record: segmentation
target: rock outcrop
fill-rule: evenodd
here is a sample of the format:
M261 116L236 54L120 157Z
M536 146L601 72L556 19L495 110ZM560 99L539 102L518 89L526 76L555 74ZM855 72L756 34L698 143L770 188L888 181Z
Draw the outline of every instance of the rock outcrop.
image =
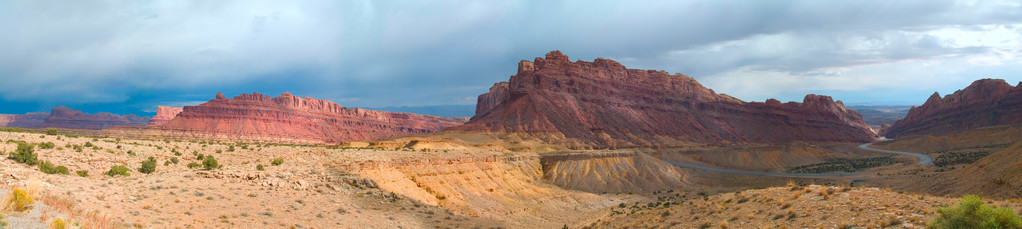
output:
M149 121L148 126L159 126L165 124L171 120L184 110L180 107L158 106L157 112L155 116Z
M39 127L48 127L74 129L86 129L99 130L114 126L145 126L149 121L149 117L140 117L134 114L120 115L109 113L103 113L89 114L76 110L69 109L65 106L59 106L51 109L50 115Z
M912 108L905 117L882 131L881 135L891 138L897 138L916 135L925 135L960 131L983 127L1001 125L1015 125L1022 124L1022 84L1013 87L1002 79L982 79L974 82L969 86L942 98L936 91L922 106Z
M523 133L544 138L549 142L566 142L588 147L658 146L717 143L780 143L800 141L866 142L874 139L875 135L857 112L846 109L842 103L827 96L807 95L801 103L794 102L784 103L771 99L764 103L745 102L729 96L715 93L688 76L661 71L629 69L615 61L599 58L592 62L579 61L572 62L558 50L531 61L520 61L517 75L512 75L508 83L496 83L490 92L480 96L476 114L469 123L451 129L470 132Z
M0 127L39 127L50 115L49 113L41 112L32 112L34 113L18 114L0 114Z
M294 139L333 143L346 141L369 140L406 135L431 133L448 127L463 124L457 119L415 114L378 111L355 108L345 108L333 102L306 97L302 98L285 93L277 97L272 97L258 93L237 95L232 100L218 93L215 99L197 106L185 106L177 116L162 126L153 127L164 131L181 132L196 136L224 136L250 139L254 138L277 139Z

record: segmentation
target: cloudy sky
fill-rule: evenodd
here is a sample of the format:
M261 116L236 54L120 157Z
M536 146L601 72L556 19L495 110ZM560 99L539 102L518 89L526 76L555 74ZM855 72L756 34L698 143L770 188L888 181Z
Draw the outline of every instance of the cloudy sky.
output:
M631 68L664 70L692 76L709 88L749 101L762 101L768 98L799 101L807 93L831 95L850 104L921 104L934 90L946 95L980 78L1003 78L1016 85L1022 78L1022 8L1018 2L921 0L915 1L424 1L0 1L0 114L45 111L57 104L93 112L151 114L157 105L194 105L213 98L217 91L229 96L256 91L274 96L284 92L330 100L348 107L474 105L476 97L495 82L504 81L517 70L517 61L541 56L552 50L561 50L573 60L614 59Z

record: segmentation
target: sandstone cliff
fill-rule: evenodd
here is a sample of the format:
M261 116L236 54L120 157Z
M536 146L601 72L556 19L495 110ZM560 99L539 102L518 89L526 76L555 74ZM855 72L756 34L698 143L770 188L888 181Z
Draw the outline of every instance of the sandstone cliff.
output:
M153 118L149 120L148 126L159 126L165 124L171 120L184 110L180 107L158 106L157 113Z
M109 113L103 113L89 114L76 110L69 109L65 106L59 106L51 109L50 115L39 127L48 127L74 129L86 129L99 130L114 126L144 126L149 122L149 117L140 117L133 114L121 115L117 115Z
M934 134L967 130L981 127L1001 125L1013 125L1022 124L1022 83L1018 86L1012 86L1000 79L982 79L974 82L969 86L944 97L935 92L922 106L912 108L906 117L896 122L881 133L889 138L898 138L908 136Z
M39 127L50 115L49 113L41 112L32 112L34 113L18 114L0 114L0 127Z
M215 99L197 106L186 106L174 119L154 129L172 132L183 133L194 136L223 136L238 138L292 139L332 143L348 141L379 139L395 136L430 133L463 123L457 119L406 113L385 112L355 108L345 108L330 101L311 98L302 98L285 93L276 98L257 93L242 94L231 99L218 93Z
M855 111L847 110L840 101L835 102L829 96L807 95L802 103L769 100L765 103L748 103L729 96L715 93L688 76L677 74L671 75L663 71L628 69L615 61L599 58L592 62L579 61L573 62L559 51L552 51L543 58L520 62L517 74L511 77L509 82L495 84L489 93L480 96L476 114L468 124L451 129L470 132L524 133L543 137L546 141L602 147L654 146L717 143L780 143L800 141L868 142L876 136Z

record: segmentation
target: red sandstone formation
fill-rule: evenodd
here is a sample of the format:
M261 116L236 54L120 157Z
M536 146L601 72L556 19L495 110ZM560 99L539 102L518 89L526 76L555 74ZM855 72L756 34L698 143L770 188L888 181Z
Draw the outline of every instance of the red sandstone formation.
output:
M876 137L857 112L846 109L840 101L834 102L829 96L807 95L802 103L791 102L783 104L773 98L765 103L745 102L707 89L690 77L679 74L671 75L663 71L628 69L615 61L599 58L592 62L572 62L558 50L532 62L521 60L517 73L506 83L498 83L487 93L480 96L476 114L469 123L451 129L472 132L528 133L552 141L571 139L592 146L664 146L697 143L782 143L800 141L868 142Z
M147 124L150 118L146 117L140 117L133 114L122 115L118 115L107 113L87 114L77 110L73 110L63 106L59 106L52 109L50 115L39 127L51 127L73 129L91 129L96 130L103 129L114 126L143 126Z
M379 139L396 136L430 133L463 123L456 119L407 113L387 112L343 107L330 101L299 97L286 93L274 98L257 93L239 95L230 100L218 92L216 99L197 106L186 106L175 118L158 128L167 131L183 132L197 135L238 136L275 139L298 139L333 143L347 141Z
M49 113L41 112L32 112L34 113L18 114L0 114L0 127L37 127L41 125L50 115Z
M149 120L148 126L159 126L165 124L171 120L184 110L180 107L158 106L157 113L153 118Z
M989 126L1002 125L1015 125L1022 124L1022 83L1014 87L1001 79L982 79L974 82L964 89L955 92L942 98L936 92L921 106L911 108L907 116L883 130L881 134L889 138L896 138L915 135L924 135L960 131Z

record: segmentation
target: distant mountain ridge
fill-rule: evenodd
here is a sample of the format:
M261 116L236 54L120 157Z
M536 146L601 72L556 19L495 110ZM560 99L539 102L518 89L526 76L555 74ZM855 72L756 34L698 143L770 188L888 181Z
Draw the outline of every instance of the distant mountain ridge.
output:
M897 138L916 135L925 135L961 131L983 127L1001 125L1015 125L1022 124L1022 81L1016 86L1012 86L1002 79L979 79L967 87L942 98L936 91L922 106L911 108L905 118L882 130L880 134L890 138Z

